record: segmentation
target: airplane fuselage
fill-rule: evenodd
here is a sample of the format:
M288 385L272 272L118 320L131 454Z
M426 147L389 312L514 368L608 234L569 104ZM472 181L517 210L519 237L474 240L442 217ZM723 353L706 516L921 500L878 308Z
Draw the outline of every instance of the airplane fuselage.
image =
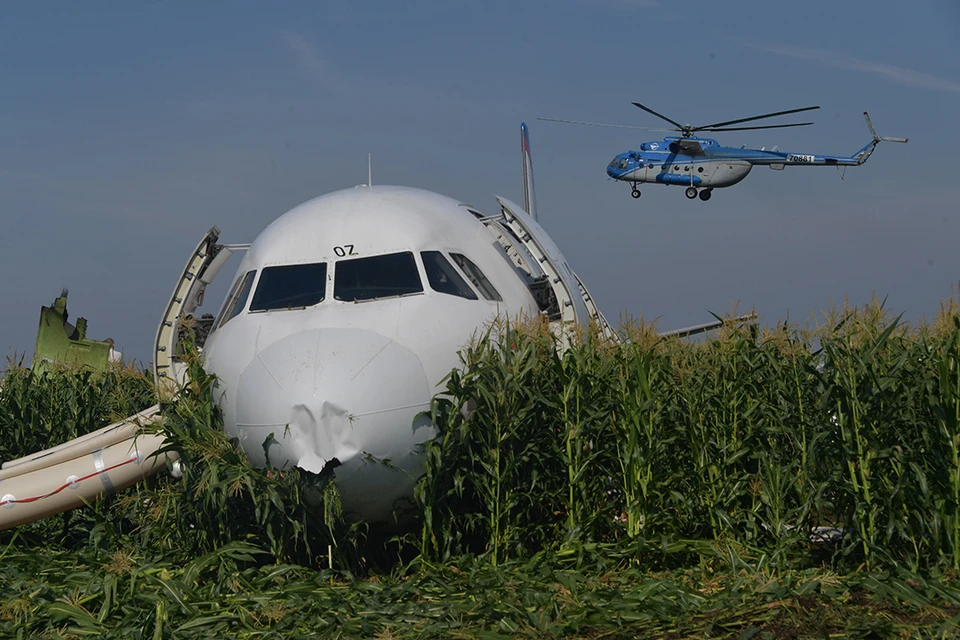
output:
M256 464L286 468L297 466L315 473L331 468L347 509L369 519L387 519L398 498L408 497L421 468L420 446L435 434L429 414L431 400L450 371L459 365L458 351L497 317L538 316L541 308L512 259L477 214L453 199L418 189L382 186L348 189L310 200L275 220L250 246L204 348L207 367L217 376L216 399L223 411L225 429Z

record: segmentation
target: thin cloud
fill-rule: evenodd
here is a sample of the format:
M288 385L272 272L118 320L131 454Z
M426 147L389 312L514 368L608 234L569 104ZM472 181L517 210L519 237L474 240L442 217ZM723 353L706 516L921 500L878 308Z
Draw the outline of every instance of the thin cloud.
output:
M286 45L295 53L301 65L323 85L329 88L335 83L335 75L333 66L330 62L314 45L301 35L285 30L281 32L281 37Z
M960 83L919 71L858 58L844 54L822 49L786 46L751 44L754 48L767 52L799 59L813 61L835 67L872 74L898 84L949 93L960 94Z

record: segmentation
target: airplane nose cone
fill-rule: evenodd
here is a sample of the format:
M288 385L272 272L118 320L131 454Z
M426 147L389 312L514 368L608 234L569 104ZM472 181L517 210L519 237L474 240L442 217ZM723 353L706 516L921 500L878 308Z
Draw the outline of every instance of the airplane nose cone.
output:
M410 495L414 481L423 469L418 446L435 434L428 416L417 415L428 410L432 392L420 361L412 351L374 332L345 328L325 328L297 333L272 344L258 353L240 376L237 392L237 430L241 446L255 464L268 464L278 468L297 466L316 474L331 463L344 508L370 520L388 518L396 499Z

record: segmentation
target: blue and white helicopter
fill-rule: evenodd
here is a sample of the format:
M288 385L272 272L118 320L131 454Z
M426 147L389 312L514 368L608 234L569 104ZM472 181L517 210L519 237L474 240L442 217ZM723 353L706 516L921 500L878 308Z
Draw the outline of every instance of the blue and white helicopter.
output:
M606 171L611 178L632 184L632 198L639 198L641 194L637 184L644 183L684 186L687 199L710 200L713 189L732 186L743 180L755 165L765 165L774 170L782 170L789 165L814 166L858 166L867 161L880 141L907 143L907 138L882 137L877 134L868 113L863 112L873 139L853 156L841 156L780 152L775 146L771 149L752 149L721 146L716 140L693 135L700 132L735 131L797 127L814 124L809 122L776 125L730 126L758 120L819 109L818 105L698 126L683 125L637 102L632 102L635 106L672 124L675 128L669 129L542 118L538 120L595 126L602 126L659 131L678 131L682 136L669 136L660 141L642 142L639 150L631 150L617 155L609 164Z

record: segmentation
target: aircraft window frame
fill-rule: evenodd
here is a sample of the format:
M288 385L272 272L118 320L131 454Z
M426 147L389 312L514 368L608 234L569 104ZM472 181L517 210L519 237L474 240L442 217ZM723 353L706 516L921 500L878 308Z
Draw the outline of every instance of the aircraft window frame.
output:
M420 255L430 288L434 291L442 294L472 300L478 300L478 296L441 251L421 251ZM430 268L428 259L437 261L433 265L439 272ZM445 283L439 278L448 278ZM435 275L441 276L435 281Z
M257 272L255 269L247 271L244 275L237 278L230 290L230 291L220 315L214 326L214 330L221 328L228 322L242 312L246 305L250 295Z
M423 282L414 253L409 251L338 260L334 264L334 299L343 302L364 302L420 294L424 292ZM362 297L343 297L342 288L346 284L340 279L348 277L346 269L348 265L359 267L364 263L371 265L379 262L389 267L382 270L380 275L387 274L394 276L406 269L406 277L415 276L416 280L416 287L412 286L413 280L409 279L406 286L388 285L363 285L376 292L376 286L384 287L389 286L399 290ZM410 261L405 265L396 263L399 258ZM395 264L388 264L391 259ZM361 288L358 283L355 288Z
M321 303L326 297L326 290L328 266L325 262L274 265L263 267L257 285L249 306L249 313L259 313L309 308ZM276 298L277 288L295 290L299 285L319 283L319 286L296 293ZM258 303L261 295L268 296L266 288L274 287L268 294L274 297ZM300 281L290 280L291 275L299 277ZM295 272L299 270L304 273L298 276ZM282 302L287 302L281 306L277 306ZM265 306L254 306L259 304Z
M450 255L459 268L464 273L484 298L490 301L502 302L503 298L494 286L477 265L465 255L461 253L450 252Z

